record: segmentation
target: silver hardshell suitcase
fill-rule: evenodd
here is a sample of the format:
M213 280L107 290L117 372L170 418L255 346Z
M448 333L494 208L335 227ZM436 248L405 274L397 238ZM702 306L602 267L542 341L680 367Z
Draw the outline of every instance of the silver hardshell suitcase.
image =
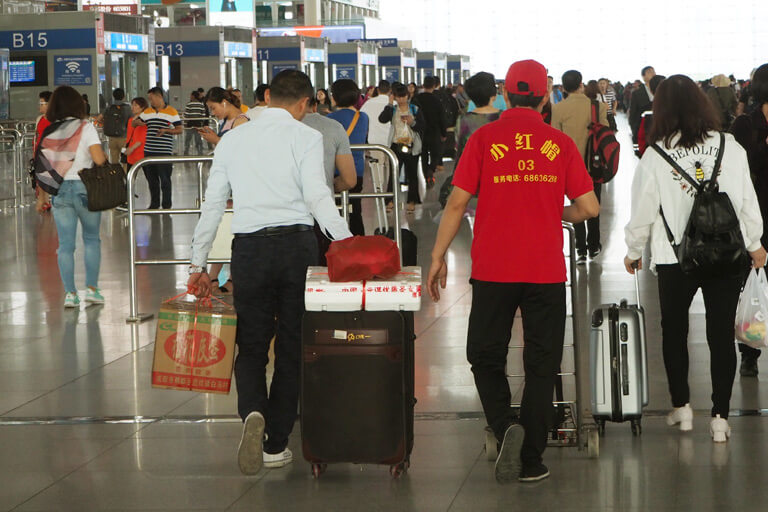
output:
M639 435L641 431L641 420L643 408L648 404L649 397L644 309L640 305L638 277L636 269L635 280L637 305L628 305L626 298L618 304L603 305L593 311L591 322L590 348L591 403L593 416L598 426L599 434L604 435L606 421L621 422L630 421L633 435Z

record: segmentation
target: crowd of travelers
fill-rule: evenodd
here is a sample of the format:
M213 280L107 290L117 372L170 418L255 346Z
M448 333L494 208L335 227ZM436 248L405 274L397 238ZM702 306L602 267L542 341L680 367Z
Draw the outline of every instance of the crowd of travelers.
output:
M304 278L307 265L322 264L329 241L365 234L361 203L352 200L349 227L339 214L333 193L363 190L367 163L364 153L349 146L368 142L390 146L397 156L407 193L404 210L411 215L422 201L418 181L432 188L447 156L455 161L454 175L446 179L439 195L444 211L432 255L427 287L435 301L447 282L446 254L471 201L477 199L472 256L472 297L467 352L487 421L500 443L496 479L535 482L550 475L543 461L554 386L562 352L566 311L562 221L575 224L578 265L601 256L599 211L602 185L591 177L584 162L592 122L617 130L616 116L625 112L640 161L633 174L631 218L626 227L626 267L629 274L648 266L658 274L663 354L673 409L666 420L684 431L692 428L688 371L688 311L697 289L704 295L713 387L711 433L716 442L731 436L727 418L737 362L734 344L734 320L740 291L747 273L698 279L682 271L674 244L683 236L696 193L676 168L689 172L701 183L717 180L720 191L728 194L754 268L765 266L767 237L763 231L768 213L768 63L755 70L748 82L721 75L697 83L685 75L660 76L650 65L641 70L641 80L623 84L604 78L586 81L578 70L565 71L558 84L537 61L514 62L503 81L481 71L460 84L442 86L438 77L426 77L423 84L382 82L364 93L352 79L336 80L329 89L314 90L306 74L288 69L255 91L252 107L245 105L240 91L218 87L193 91L181 117L158 86L127 103L124 90L114 89L112 104L98 117L110 142L105 153L82 96L67 85L41 94L37 141L55 135L68 141L73 155L58 196L38 195L38 211L52 208L59 236L58 262L69 308L80 305L74 280L75 233L80 222L83 233L88 303L104 303L98 284L100 260L99 214L84 207L85 189L76 172L94 165L122 162L127 170L145 156L173 156L176 136L183 134L183 150L216 148L202 213L194 235L189 286L199 297L209 295L213 286L206 259L225 207L234 207L232 277L236 281L238 410L246 425L238 459L246 474L261 466L280 467L293 460L287 445L297 406L298 359ZM520 419L513 416L504 368L512 323L521 308L524 326L526 382ZM146 165L150 209L172 208L172 164ZM275 328L281 340L271 394L264 387L264 360ZM741 376L757 376L760 351L742 346ZM71 134L59 133L64 120L83 120ZM254 428L268 435L253 437ZM642 259L648 245L650 261Z

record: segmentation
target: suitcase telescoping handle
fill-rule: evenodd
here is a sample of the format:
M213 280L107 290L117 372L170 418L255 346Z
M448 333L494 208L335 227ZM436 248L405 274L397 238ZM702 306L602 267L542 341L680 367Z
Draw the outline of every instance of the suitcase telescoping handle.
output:
M639 278L638 273L639 275L638 264L636 260L631 265L634 270L634 278L636 297L636 303L639 309L640 305L641 307L640 301Z
M350 146L352 151L360 150L379 151L385 154L390 162L391 176L393 192L389 193L385 192L365 193L349 193L347 190L336 196L341 198L342 214L345 220L349 223L349 199L392 199L395 207L393 211L394 231L394 239L400 253L401 266L402 264L402 243L401 220L399 205L400 190L399 183L399 169L398 158L392 149L386 146L374 144L353 144Z

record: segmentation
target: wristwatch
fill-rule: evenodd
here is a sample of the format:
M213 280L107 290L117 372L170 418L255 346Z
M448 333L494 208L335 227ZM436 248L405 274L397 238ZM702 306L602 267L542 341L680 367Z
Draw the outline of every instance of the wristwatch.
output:
M188 269L188 273L189 275L201 273L206 272L206 268L203 266L190 265Z

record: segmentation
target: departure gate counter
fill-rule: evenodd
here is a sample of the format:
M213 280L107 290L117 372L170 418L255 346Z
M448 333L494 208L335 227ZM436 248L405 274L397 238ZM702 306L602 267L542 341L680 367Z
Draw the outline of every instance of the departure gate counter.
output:
M276 74L286 69L292 69L301 70L309 76L315 88L328 88L328 44L327 39L307 36L271 36L258 38L258 53L257 57L261 65L261 81L268 84Z
M397 82L408 83L417 81L417 49L395 46L383 47L379 49L379 64L382 78L392 82Z
M188 26L163 28L157 29L155 46L158 74L158 83L169 92L169 102L174 105L182 105L189 100L190 93L201 86L206 90L214 86L240 89L245 103L250 106L253 101L253 91L259 82L255 31L249 28L209 26Z
M92 115L101 112L111 100L111 91L119 87L125 89L127 98L146 93L154 71L154 60L149 58L154 41L154 27L146 17L117 15L90 11L35 14L0 15L0 48L10 49L10 117L17 119L33 119L38 115L38 94L45 90L51 90L60 85L70 85L88 96Z
M447 83L448 57L447 53L437 52L418 52L417 57L417 64L419 76L419 83L423 83L425 77L431 76L435 76L439 77L441 85L445 85Z
M378 46L375 42L358 41L360 42L336 43L328 43L328 59L330 70L329 82L341 79L350 79L354 81L363 89L377 84L379 79L378 56Z

